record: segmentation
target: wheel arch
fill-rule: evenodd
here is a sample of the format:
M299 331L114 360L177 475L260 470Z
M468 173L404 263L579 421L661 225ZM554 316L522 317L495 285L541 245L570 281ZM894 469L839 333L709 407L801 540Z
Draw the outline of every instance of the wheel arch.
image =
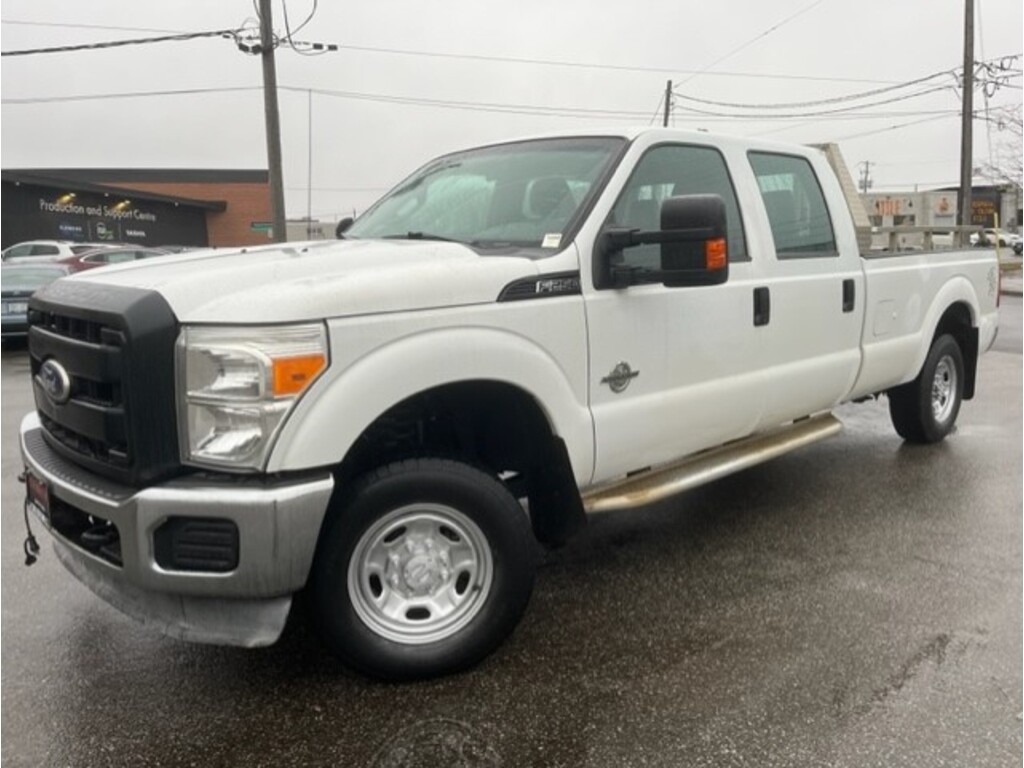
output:
M972 283L966 277L958 276L945 283L935 296L920 326L919 347L911 369L917 377L935 340L945 333L952 335L960 347L964 360L965 375L964 390L964 400L973 397L976 378L976 367L979 354L979 335L978 326L981 315L980 305Z
M454 457L496 472L523 474L517 496L528 497L536 534L543 541L560 541L583 522L577 487L590 479L593 471L593 428L585 397L577 392L586 382L570 382L562 366L542 348L522 336L496 329L452 328L420 333L399 339L335 370L302 400L276 445L267 471L323 466L335 467L336 495L353 478L376 463L429 455Z
M935 328L932 338L932 344L940 337L947 334L953 337L960 348L963 359L964 371L963 399L968 400L973 398L975 390L977 363L979 352L979 332L974 322L972 309L966 302L958 301L950 306L944 311Z
M566 444L555 432L547 414L534 396L514 384L491 380L465 380L441 385L416 393L381 413L360 435L335 470L336 488L342 489L352 481L379 466L408 458L432 456L456 459L500 477L516 498L528 498L531 521L537 539L546 543L561 543L584 524L584 513Z

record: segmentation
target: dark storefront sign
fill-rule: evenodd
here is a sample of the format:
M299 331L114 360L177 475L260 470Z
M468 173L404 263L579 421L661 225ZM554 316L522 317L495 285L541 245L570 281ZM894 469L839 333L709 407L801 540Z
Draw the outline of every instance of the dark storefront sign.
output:
M2 186L3 212L1 239L4 248L21 241L40 239L57 239L94 242L122 242L155 246L174 245L204 246L208 244L206 213L204 209L183 204L135 198L121 193L107 194L90 191L77 191L35 184L4 181Z
M980 191L976 190L972 193L971 208L971 224L991 228L996 227L996 219L1000 209L1000 194L996 191Z

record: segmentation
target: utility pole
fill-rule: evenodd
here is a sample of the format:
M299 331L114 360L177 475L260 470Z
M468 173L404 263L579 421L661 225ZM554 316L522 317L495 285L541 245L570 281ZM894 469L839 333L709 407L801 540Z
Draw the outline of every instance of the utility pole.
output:
M672 80L667 80L666 89L664 99L664 104L663 127L668 127L672 101Z
M862 194L866 195L873 185L873 182L870 177L870 166L874 164L870 161L864 161L859 164L862 170L860 181L860 189Z
M963 69L962 102L961 155L958 225L965 226L972 224L972 186L973 102L974 76L974 0L965 0ZM959 232L961 246L967 241L965 234Z
M286 227L279 116L275 59L274 54L273 25L271 0L259 0L261 54L263 77L267 154L271 201L272 227L272 242L285 242L287 238Z

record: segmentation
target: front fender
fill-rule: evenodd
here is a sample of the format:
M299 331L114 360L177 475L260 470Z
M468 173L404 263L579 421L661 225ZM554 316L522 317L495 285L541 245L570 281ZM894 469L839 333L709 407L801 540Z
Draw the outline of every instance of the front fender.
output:
M514 385L533 397L546 415L554 433L565 442L577 483L583 484L592 477L594 456L592 421L585 397L586 353L585 337L556 355L525 336L507 330L488 327L444 327L413 332L375 347L348 363L332 364L327 374L302 399L280 433L266 469L268 473L339 464L360 435L382 414L398 403L422 391L442 385L470 380L491 380ZM564 337L566 328L550 329Z

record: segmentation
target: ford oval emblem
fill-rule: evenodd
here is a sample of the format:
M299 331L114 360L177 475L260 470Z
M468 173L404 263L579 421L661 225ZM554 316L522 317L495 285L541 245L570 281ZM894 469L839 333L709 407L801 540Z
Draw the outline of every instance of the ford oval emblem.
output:
M71 380L65 368L58 362L52 358L45 361L39 369L38 379L44 391L50 400L56 404L65 404L71 397Z

